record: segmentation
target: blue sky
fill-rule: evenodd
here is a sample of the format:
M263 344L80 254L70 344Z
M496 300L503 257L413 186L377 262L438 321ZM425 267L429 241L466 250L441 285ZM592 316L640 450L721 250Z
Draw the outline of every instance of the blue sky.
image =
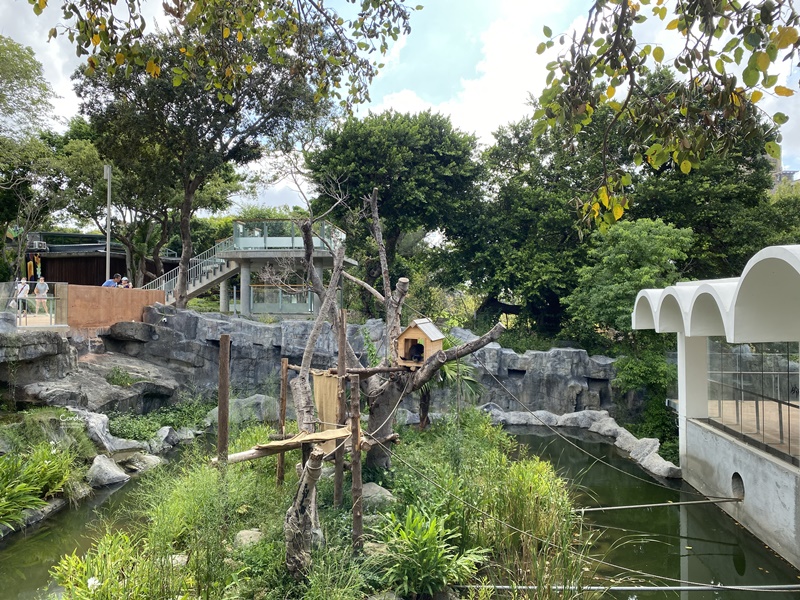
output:
M408 3L427 5L412 17L412 32L393 45L385 61L386 66L371 87L372 104L359 111L393 109L408 112L430 109L449 115L458 128L478 135L484 145L492 144L492 133L500 126L517 120L530 112L527 102L528 94L538 95L546 75L544 66L553 56L537 56L534 49L543 39L542 27L547 24L555 32L565 32L581 24L590 4L590 0L563 0L556 2L529 0L412 0ZM51 5L40 18L34 15L27 0L0 0L0 33L32 47L45 68L45 74L62 97L56 104L55 115L63 120L77 113L77 102L71 91L69 76L78 62L68 41L62 38L47 43L47 31L58 21L60 0L50 0ZM787 99L766 95L760 104L770 114L780 110L792 118L783 129L784 167L800 170L800 96ZM679 42L674 35L653 24L645 42L663 43L668 58ZM782 84L798 91L798 72L785 64ZM160 13L160 0L145 0L146 12L152 15Z

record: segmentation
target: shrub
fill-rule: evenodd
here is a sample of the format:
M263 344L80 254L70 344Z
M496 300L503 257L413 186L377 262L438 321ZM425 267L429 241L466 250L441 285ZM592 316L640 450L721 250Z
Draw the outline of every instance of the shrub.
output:
M144 379L142 378L135 377L121 368L114 366L106 376L107 383L121 387L129 387L135 383Z
M387 547L387 553L381 557L379 565L383 570L383 582L401 596L418 596L431 597L451 584L464 583L477 569L478 565L488 553L487 549L474 548L461 552L451 542L458 538L458 533L454 530L446 528L444 519L430 516L410 505L401 521L393 514L389 515L381 533Z
M183 427L194 427L202 423L209 410L215 405L211 402L195 399L188 399L173 405L162 407L144 415L129 413L113 412L109 414L109 430L111 434L122 438L146 441L152 439L156 432L163 426L171 426L177 430Z

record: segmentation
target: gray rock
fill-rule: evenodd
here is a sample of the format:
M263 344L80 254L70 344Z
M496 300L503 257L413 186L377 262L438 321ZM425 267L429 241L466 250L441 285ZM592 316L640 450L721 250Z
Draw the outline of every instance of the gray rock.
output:
M480 406L479 410L486 412L490 415L493 424L505 424L507 416L505 411L501 407L494 403L490 402Z
M148 454L136 453L135 454L118 463L127 470L134 472L144 472L154 468L162 464L165 461L160 457Z
M396 499L391 492L373 482L363 484L362 497L362 502L365 510L379 510L396 502Z
M194 429L187 427L181 427L177 432L178 441L182 443L183 442L189 442L193 440L197 435Z
M558 425L558 416L546 411L541 410L539 411L510 411L505 413L505 425L510 426L549 426L553 427Z
M607 417L596 421L589 427L589 431L595 432L606 437L617 438L623 428L617 424L616 420L610 417Z
M146 443L133 440L129 440L113 436L109 431L109 419L107 415L88 411L72 407L67 407L75 416L75 418L82 420L85 425L88 437L107 452L112 453L130 450L143 450L149 448Z
M235 548L245 548L257 544L263 539L264 535L259 529L252 529L250 530L243 530L236 533L233 544Z
M180 440L176 431L171 426L164 426L159 429L154 436L148 443L150 453L157 454L170 450L174 446L178 444Z
M92 465L87 472L86 478L91 487L96 488L123 482L128 481L130 477L122 468L118 466L114 460L105 455L99 455L95 457Z
M246 398L237 398L229 400L229 423L241 423L249 421L264 422L278 422L279 399L261 394L255 394ZM214 407L206 416L205 421L206 425L214 425L218 423L218 408ZM287 404L287 418L293 418L293 409L290 417L290 411Z
M188 558L189 558L187 554L176 554L170 556L170 565L175 568L181 568L185 567L188 563Z
M649 472L657 476L665 478L681 478L681 469L671 462L664 459L654 452L646 456L643 460L639 462L640 466Z
M599 420L604 419L608 417L608 411L583 410L581 411L561 415L558 420L558 426L563 427L578 427L586 429L590 428L592 424Z
M394 421L396 425L404 426L413 425L419 425L420 421L419 415L408 410L403 408L398 408L395 414Z
M636 442L629 452L631 459L640 463L651 454L656 453L661 445L657 438L642 438Z
M615 446L625 451L630 453L630 452L638 441L638 439L625 429L621 428L616 437Z

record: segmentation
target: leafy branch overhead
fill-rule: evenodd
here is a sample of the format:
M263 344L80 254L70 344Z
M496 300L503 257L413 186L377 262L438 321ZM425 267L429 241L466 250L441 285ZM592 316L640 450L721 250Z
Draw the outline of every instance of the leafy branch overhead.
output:
M410 8L400 0L349 0L345 3L317 0L163 0L163 6L174 32L189 39L183 49L184 65L172 67L170 73L163 73L161 57L148 51L140 43L148 24L143 13L143 0L60 0L63 22L50 30L49 37L66 34L74 45L79 56L87 56L86 70L91 73L102 66L111 74L123 68L127 73L143 68L152 77L169 76L177 86L189 78L205 77L208 89L217 88L222 100L228 100L256 66L254 56L240 49L243 42L257 43L268 49L274 61L280 61L289 48L303 69L302 75L315 87L319 98L332 96L346 105L369 100L368 85L382 64L374 56L384 54L388 50L389 42L410 31L409 19L412 12L423 7ZM49 0L29 0L36 14L42 14ZM349 16L343 16L330 5L335 5Z
M549 128L563 127L577 137L601 105L609 107L615 116L607 125L603 153L607 155L610 131L619 126L630 128L638 141L630 148L635 166L647 163L656 170L670 162L687 174L710 154L728 152L737 141L755 136L763 126L756 105L766 94L787 97L795 91L779 84L778 70L782 61L797 61L800 44L799 18L791 0L769 0L746 2L731 0L680 0L669 4L663 0L597 0L591 5L584 30L557 36L547 27L543 28L547 40L536 49L540 55L557 43L564 46L557 59L548 64L547 85L537 104L535 133L541 134ZM631 175L622 166L604 161L604 181L594 190L591 198L577 201L587 222L594 221L604 228L620 218L628 206L627 188L631 183ZM686 76L687 81L654 93L641 85L646 74L669 63ZM655 20L679 37L681 44L675 56L668 56L664 46L646 42L643 24ZM780 128L789 118L779 111L771 116L770 134L764 151L775 159L780 157Z

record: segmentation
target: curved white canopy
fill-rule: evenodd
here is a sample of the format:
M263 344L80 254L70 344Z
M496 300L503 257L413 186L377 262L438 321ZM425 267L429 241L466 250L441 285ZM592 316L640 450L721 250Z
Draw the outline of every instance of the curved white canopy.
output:
M766 247L750 259L739 278L684 282L662 289L644 289L638 293L632 314L632 329L653 329L658 332L681 332L689 336L723 336L732 343L800 340L800 245Z

